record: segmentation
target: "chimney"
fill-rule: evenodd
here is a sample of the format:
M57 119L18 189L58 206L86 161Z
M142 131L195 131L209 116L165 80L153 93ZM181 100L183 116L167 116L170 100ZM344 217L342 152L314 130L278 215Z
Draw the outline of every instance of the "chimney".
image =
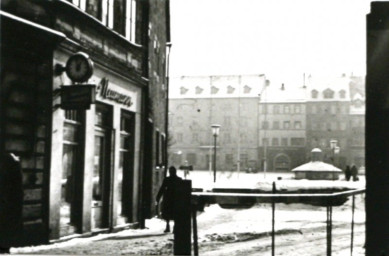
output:
M282 82L281 90L285 90L284 82L283 84Z

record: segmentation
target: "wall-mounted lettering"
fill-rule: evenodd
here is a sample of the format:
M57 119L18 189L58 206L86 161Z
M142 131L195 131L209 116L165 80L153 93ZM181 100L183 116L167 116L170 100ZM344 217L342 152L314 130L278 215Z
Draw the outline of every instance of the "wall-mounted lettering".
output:
M98 95L99 93L102 98L111 100L129 107L133 105L133 102L131 97L129 96L114 90L109 86L109 80L106 78L102 78L102 79L98 85L96 92Z

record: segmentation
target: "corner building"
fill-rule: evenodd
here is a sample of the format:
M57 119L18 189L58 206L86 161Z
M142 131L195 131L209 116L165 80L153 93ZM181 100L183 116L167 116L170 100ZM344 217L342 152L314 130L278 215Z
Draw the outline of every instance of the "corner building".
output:
M1 45L1 106L0 110L1 130L0 153L11 152L19 157L22 165L24 196L23 214L24 230L23 244L40 244L72 235L104 232L131 226L142 227L145 219L152 216L155 193L165 175L166 157L165 144L166 130L165 113L167 100L166 63L166 45L169 40L169 1L123 1L103 0L45 1L21 0L17 1L2 1L0 14L2 30ZM75 85L63 71L68 59L77 52L85 52L94 63L93 75L86 83L96 85L95 102L86 110L62 110L60 87Z

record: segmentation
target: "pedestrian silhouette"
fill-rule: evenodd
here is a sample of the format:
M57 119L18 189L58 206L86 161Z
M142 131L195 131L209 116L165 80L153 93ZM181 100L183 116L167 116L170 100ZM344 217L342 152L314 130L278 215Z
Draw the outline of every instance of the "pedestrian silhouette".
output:
M356 166L355 165L354 163L351 168L351 174L353 181L357 181L359 180L358 175L358 170Z
M23 196L22 179L21 166L18 158L12 154L8 153L1 156L0 163L0 253L10 253L10 248L16 246L20 245L20 243L22 236L23 225L22 220Z
M181 178L177 176L177 169L172 165L169 169L169 177L165 177L157 195L156 202L158 204L162 196L163 199L162 202L162 217L166 222L166 227L164 232L170 232L170 228L169 221L175 219L176 210L175 201L175 197L176 189L179 185L182 180Z
M351 177L351 169L349 165L347 165L345 171L345 177L347 181L349 181Z

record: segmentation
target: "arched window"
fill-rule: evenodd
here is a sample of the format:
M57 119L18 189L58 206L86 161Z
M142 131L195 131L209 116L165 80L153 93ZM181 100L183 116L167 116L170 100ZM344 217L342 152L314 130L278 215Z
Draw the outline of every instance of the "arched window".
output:
M330 99L334 97L334 91L330 89L326 89L323 93L323 97L326 99Z

